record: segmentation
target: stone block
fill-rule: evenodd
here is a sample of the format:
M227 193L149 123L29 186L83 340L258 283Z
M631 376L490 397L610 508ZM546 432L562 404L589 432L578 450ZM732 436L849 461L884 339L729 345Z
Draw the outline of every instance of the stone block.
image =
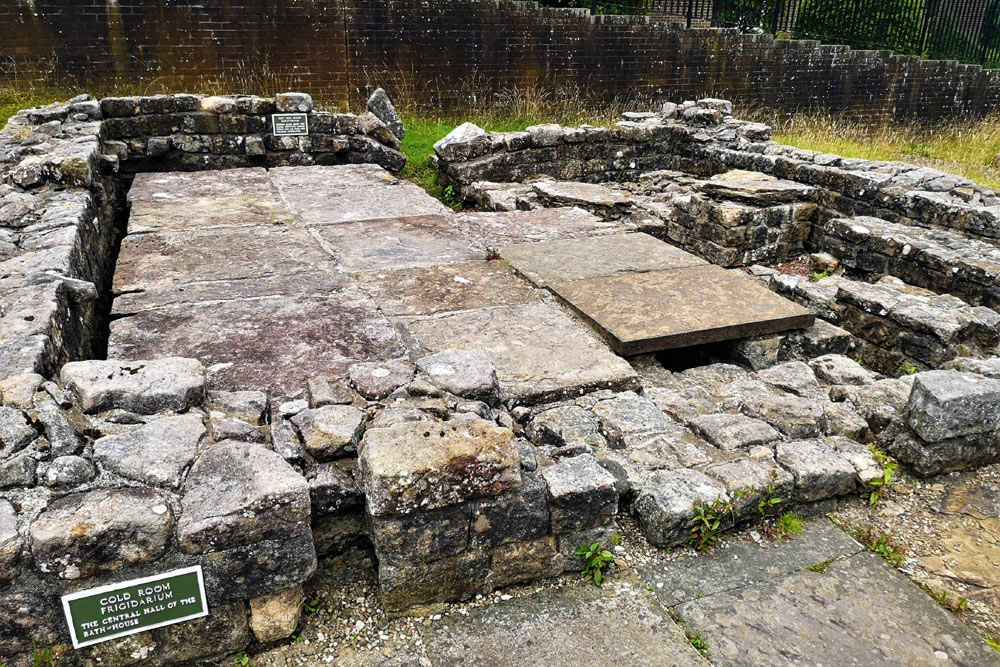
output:
M133 480L174 489L179 488L183 480L183 475L194 460L198 450L206 435L206 429L200 413L164 417L138 427L126 434L118 436L106 436L94 442L93 457L107 470Z
M487 353L481 350L463 349L461 350L450 350L420 358L416 363L419 370L428 376L431 382L452 394L473 400L482 401L496 406L500 398L500 389L495 366Z
M393 133L398 139L402 140L405 136L405 131L401 120L395 108L384 89L378 87L368 100L366 105L367 109L383 122Z
M178 541L182 550L188 553L202 553L247 545L266 540L277 540L310 534L310 499L308 482L276 453L256 445L226 441L209 447L194 464L184 484L182 502L183 512L177 528Z
M22 453L0 464L0 489L16 487L27 487L35 484L36 476L37 462L34 457L26 453Z
M308 580L316 570L317 560L313 536L310 532L290 538L271 539L229 549L204 554L197 560L204 566L206 591L211 606L222 601L250 599L282 590L301 584Z
M356 452L358 444L363 433L366 416L360 409L346 405L328 405L318 408L305 410L295 415L291 420L301 437L305 450L317 460L328 461L350 455Z
M245 648L251 639L247 615L246 602L242 600L212 606L209 616L153 630L153 636L157 644L156 657L160 664L172 664L199 661L211 657L220 658Z
M0 499L0 586L10 581L17 575L22 557L23 540L18 531L17 515L11 503L4 499Z
M81 409L87 414L117 408L140 414L152 414L165 411L182 411L203 402L205 389L205 369L198 360L179 358L164 358L146 361L123 361L117 360L70 362L61 369L61 381L73 394Z
M267 394L260 391L208 391L204 405L205 409L214 412L220 412L232 418L239 419L253 425L263 425L266 420L266 415L269 404Z
M768 445L781 439L781 434L767 423L744 415L723 413L724 414L707 414L694 417L690 423L693 430L711 444L723 450L747 450L752 447Z
M966 436L930 443L926 442L907 428L885 444L886 451L908 466L918 476L925 477L963 470L990 464L1000 461L1000 434L995 433Z
M776 461L792 474L795 479L794 500L802 502L811 502L852 493L855 489L856 470L848 458L838 451L834 447L819 439L810 439L778 444L776 448Z
M502 545L493 550L491 568L496 586L506 586L511 584L530 581L558 574L562 570L556 565L557 547L556 537L549 535L537 539L510 543Z
M370 400L381 400L385 398L398 388L407 384L413 379L415 373L412 363L402 360L380 362L366 362L355 364L349 367L348 372L351 383L360 395Z
M488 548L511 542L533 540L541 537L549 532L550 522L547 487L541 475L536 471L522 471L522 483L515 489L496 497L478 501L473 505L470 529L470 543L473 548Z
M467 502L423 512L390 516L369 516L371 537L380 563L397 565L428 562L465 552L469 544L471 507Z
M787 436L793 438L808 438L818 436L825 427L825 416L822 402L791 395L765 395L747 398L740 407L743 414L768 423Z
M325 463L309 469L306 474L309 483L311 502L311 510L314 517L341 512L353 508L359 507L364 503L364 498L352 475L351 468L354 466L344 463Z
M31 524L29 530L32 541L32 554L39 569L66 579L77 579L98 572L116 570L126 566L155 561L164 554L173 532L174 521L165 499L150 489L126 488L117 490L105 489L70 495L55 501Z
M615 477L606 470L589 453L561 460L558 464L540 470L547 487L552 531L558 533L570 532L610 523L617 510L618 496Z
M295 631L301 616L304 594L300 585L272 594L250 599L250 626L256 638L262 642L276 641L287 637Z
M818 379L825 383L833 385L871 385L878 379L878 375L869 370L854 360L846 356L837 354L829 354L809 360L809 364L815 372Z
M313 101L311 96L305 93L289 92L276 94L274 100L277 111L284 113L288 112L301 113L307 113L313 110Z
M39 434L30 424L27 415L13 407L0 406L0 458L5 458L21 450L37 438Z
M359 458L359 480L366 497L368 511L373 515L406 514L454 505L477 498L497 496L521 484L520 457L513 432L484 420L474 419L447 423L407 422L367 430L362 442Z
M935 442L972 435L992 433L1000 429L1000 380L984 378L974 374L955 371L930 371L916 375L906 409L907 421L916 433L926 442Z
M85 458L78 456L61 456L52 460L45 474L45 484L51 487L71 487L86 483L94 479L97 473L93 464Z
M525 431L527 437L537 445L551 445L559 447L581 445L592 447L600 447L606 444L605 438L601 435L597 423L592 414L582 407L575 405L564 405L541 411L533 416Z
M489 580L490 556L485 552L468 552L429 563L410 563L388 564L379 562L379 585L382 602L388 611L400 611L417 604L465 599L487 591L493 586Z
M726 499L728 493L722 485L700 472L688 468L671 471L660 471L651 475L633 503L633 510L637 514L642 531L648 541L656 546L665 547L681 544L689 537L694 503L712 504L718 499Z

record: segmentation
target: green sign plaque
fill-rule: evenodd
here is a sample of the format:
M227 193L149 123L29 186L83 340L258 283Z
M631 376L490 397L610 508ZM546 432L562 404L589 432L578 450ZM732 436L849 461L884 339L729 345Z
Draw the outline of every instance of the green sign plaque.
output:
M308 123L308 115L304 113L287 113L283 114L272 114L272 122L273 134L276 136L300 136L309 134Z
M201 567L195 566L154 576L101 587L64 596L62 600L73 644L77 648L208 615L208 610Z

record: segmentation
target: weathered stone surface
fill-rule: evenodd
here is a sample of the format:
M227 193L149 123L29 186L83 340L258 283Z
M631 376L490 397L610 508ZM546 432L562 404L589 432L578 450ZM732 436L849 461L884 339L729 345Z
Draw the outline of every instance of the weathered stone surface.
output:
M653 402L632 392L623 392L611 398L597 402L592 410L601 432L613 447L624 449L638 444L651 436L671 430L671 422L656 406Z
M301 586L297 586L269 595L261 596L250 600L250 626L256 638L263 642L274 641L286 638L294 632L301 616L304 595Z
M797 661L828 665L856 664L947 665L996 664L995 652L961 622L874 554L863 552L830 562L821 573L804 569L757 584L693 600L676 608L689 631L701 634L710 647L713 664L723 666L748 665L775 667ZM897 613L885 614L886 599L892 599Z
M202 659L213 656L218 658L245 648L251 639L248 625L246 603L242 600L214 605L208 616L190 621L161 628L153 631L159 647L157 657L165 662L180 663Z
M780 443L776 447L776 460L795 477L794 499L803 502L810 502L852 493L855 488L856 471L850 460L833 447L820 439L814 439Z
M428 563L401 562L397 563L380 563L379 572L380 597L386 608L391 611L403 610L413 605L425 603L430 600L441 601L465 599L489 590L489 555L480 551L468 551Z
M413 379L415 373L413 365L409 361L397 360L381 362L362 362L349 367L348 374L352 384L360 395L370 400L380 400L388 396L398 388L407 384Z
M362 442L359 458L359 482L366 496L368 510L372 515L405 514L448 506L477 498L495 496L517 486L521 481L520 458L513 433L484 420L475 419L442 423L409 422L368 429Z
M639 667L707 667L708 663L688 643L681 628L635 583L628 581L610 582L603 587L585 586L563 587L479 608L464 616L452 616L421 631L433 664L463 664L472 667L570 667L593 663L632 665ZM617 619L614 632L594 632L592 628L606 626L610 618Z
M893 426L901 423L912 388L913 377L905 378L881 380L871 385L861 386L843 386L831 391L831 397L835 400L846 400L854 407L858 414L864 418L874 434L879 434Z
M142 361L119 361L115 360L74 362L64 365L61 371L61 381L73 394L81 409L88 414L116 408L140 414L152 414L163 411L182 411L203 401L205 389L205 369L197 359L168 357Z
M870 436L868 422L855 411L849 402L831 403L823 403L823 409L826 423L825 432L829 434L842 436L860 442L866 442Z
M552 307L542 304L532 304L458 313L431 320L413 321L406 324L425 354L432 354L451 349L481 349L489 355L495 365L504 402L533 403L577 393L590 388L630 389L638 385L636 373L627 363L610 352L579 324Z
M801 570L806 567L853 555L863 551L863 547L839 529L830 520L821 519L807 523L804 535L766 549L751 541L733 541L726 545L725 556L713 558L709 557L682 558L640 568L640 577L654 586L654 593L661 603L670 607L728 591L764 584L775 579Z
M472 548L490 548L513 542L525 542L543 538L550 530L550 516L548 502L548 490L543 476L536 471L522 471L522 484L516 488L499 496L478 501L473 507L469 535Z
M749 416L769 423L782 433L792 438L808 438L818 436L825 426L825 415L822 402L786 394L782 395L762 395L758 394L743 401L740 411Z
M0 595L0 648L6 656L23 652L27 653L32 651L38 646L50 646L59 640L58 628L63 619L50 598L31 593L5 591L4 595Z
M531 185L534 191L546 204L557 206L578 206L607 219L619 218L629 213L634 208L634 202L627 191L610 184L599 184L570 181L555 181L543 180Z
M0 489L16 487L25 487L35 485L37 463L35 458L29 454L23 453L0 463Z
M781 439L781 434L765 422L742 415L722 413L701 415L691 420L692 429L711 444L724 450L747 450L752 447L768 445Z
M579 456L563 459L555 465L542 469L541 474L548 487L549 505L551 517L551 528L554 533L572 532L610 523L617 510L618 497L615 478L587 453Z
M307 471L307 478L309 483L311 502L311 510L314 516L337 513L350 508L358 507L363 504L364 498L350 471L352 467L344 463L326 463L314 467Z
M208 391L206 397L204 407L211 412L218 412L232 418L241 420L251 425L260 426L265 422L268 405L268 398L266 393L258 391L236 391L232 392L218 391Z
M317 567L317 558L311 530L297 536L266 540L243 546L204 554L198 558L205 570L206 590L210 605L219 601L250 599L298 585L308 580Z
M809 364L815 372L818 379L823 382L833 385L871 385L878 379L877 375L849 357L836 354L829 354L810 360Z
M538 579L558 574L562 569L558 564L556 537L549 535L538 539L501 545L493 550L492 571L496 585L501 586Z
M41 424L46 438L49 442L50 453L55 456L73 455L79 452L83 446L83 440L73 427L69 423L59 404L46 394L38 394L35 400L35 409L29 413L37 423ZM53 391L61 394L57 387Z
M906 410L908 423L921 438L930 443L958 437L992 432L1000 429L1000 380L986 379L973 374L954 371L932 371L916 374Z
M313 101L311 96L305 93L291 92L282 93L276 94L274 100L276 108L280 112L288 112L307 113L313 110Z
M727 493L725 488L701 472L689 469L655 472L640 491L633 505L633 509L637 516L644 535L653 545L666 547L680 544L689 536L694 504L699 502L709 504L720 498L725 498Z
M758 205L807 200L815 189L797 182L780 179L763 173L738 170L730 170L701 183L700 189L717 197Z
M479 262L439 265L430 267L365 273L354 276L363 291L367 292L386 315L429 315L440 312L447 312L494 306L530 303L539 300L533 290L514 276L509 268L499 261Z
M481 128L472 123L466 122L453 129L449 134L434 144L434 149L437 155L447 160L460 159L467 159L476 155L470 155L470 149L474 150L479 147L488 147L489 142L487 133Z
M0 406L0 458L5 458L22 449L32 442L39 434L31 426L27 417L23 412L10 407Z
M489 355L482 350L465 349L446 351L420 358L416 362L418 369L427 376L434 384L451 393L468 399L482 401L494 405L500 400L500 387L495 367Z
M1000 460L1000 433L979 434L927 443L907 428L885 444L886 451L909 466L914 473L923 477L957 471L989 464Z
M581 445L597 448L605 445L606 441L599 431L597 423L591 414L582 407L574 405L557 406L537 413L526 428L526 434L535 444L542 445L568 446Z
M449 209L418 186L405 180L398 179L389 172L373 163L336 166L282 167L269 170L269 176L301 225L323 225L351 221L410 216L443 215L450 213Z
M474 245L450 225L446 217L438 215L415 216L411 213L407 217L381 218L376 221L348 222L316 228L321 238L333 250L341 267L351 272L427 267L439 264L462 263L485 258L485 252Z
M612 276L552 284L552 290L595 325L609 341L614 349L621 354L636 354L810 327L816 318L802 307L776 295L760 285L715 266L698 266L682 269Z
M810 366L800 361L790 361L758 371L757 376L766 383L782 391L805 397L813 397L822 396L824 392L820 387L814 372Z
M352 406L344 405L329 405L318 408L305 410L292 417L292 421L300 435L306 451L318 460L327 461L350 455L357 450L358 443L363 433L366 416L361 410Z
M18 531L17 515L11 503L5 499L0 499L0 584L4 584L14 578L20 565L23 540Z
M308 396L308 406L314 408L318 408L326 405L345 404L351 404L361 399L351 386L347 377L336 375L326 375L308 379L306 387Z
M497 249L516 244L607 235L623 231L622 224L611 221L604 221L580 208L572 207L542 208L529 211L483 212L464 211L450 217L452 224L466 236L482 247Z
M256 445L240 443L224 442L209 447L196 461L183 486L183 513L177 527L178 541L182 550L188 553L204 553L271 540L295 537L310 533L310 499L308 482L277 454Z
M100 438L94 443L93 456L105 469L128 478L150 484L175 489L180 488L184 473L192 463L206 434L206 429L200 414L194 413L187 415L164 417L141 426L124 435Z
M34 373L27 374L15 375L0 379L0 398L2 398L2 406L26 410L33 406L32 397L45 380L42 376ZM5 423L0 419L0 424Z
M395 108L384 89L378 87L371 95L366 104L367 109L372 113L388 127L398 139L402 140L405 136L405 130L402 122Z
M520 273L539 287L559 283L611 276L623 273L641 273L707 265L704 260L645 234L638 233L588 238L560 240L512 245L501 248L501 255Z
M96 572L114 570L130 565L155 561L164 554L173 528L173 518L164 498L150 489L127 488L118 490L104 489L67 496L54 502L31 524L32 554L39 568L44 572L53 573L64 579L76 579Z
M89 482L96 476L96 470L92 463L83 457L70 455L57 457L50 464L45 474L45 482L48 486L57 487L68 487L75 486Z
M145 358L165 355L182 354L200 359L213 369L208 382L213 389L232 390L267 390L278 396L300 391L308 379L335 369L344 369L355 361L398 358L405 351L388 322L369 299L352 290L321 296L267 297L147 311L112 322L108 356L119 358ZM210 338L204 335L206 329L214 332Z

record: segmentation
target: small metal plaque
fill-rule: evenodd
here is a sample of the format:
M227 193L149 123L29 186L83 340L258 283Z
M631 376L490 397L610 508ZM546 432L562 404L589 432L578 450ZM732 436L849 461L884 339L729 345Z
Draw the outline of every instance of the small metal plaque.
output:
M63 596L62 600L74 649L209 615L201 566L195 566L140 579L113 584Z
M284 114L272 114L272 127L274 136L300 136L309 134L308 123L308 115L304 113L288 113Z

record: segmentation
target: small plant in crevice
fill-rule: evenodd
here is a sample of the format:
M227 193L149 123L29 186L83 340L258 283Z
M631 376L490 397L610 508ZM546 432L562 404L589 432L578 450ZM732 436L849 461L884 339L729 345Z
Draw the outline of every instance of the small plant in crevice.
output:
M463 199L450 184L444 188L442 192L442 199L445 204L457 211L461 210L463 206Z
M58 655L51 647L39 648L35 647L32 652L32 667L57 667L58 663Z
M303 603L303 611L310 616L317 616L322 613L321 604L319 600L315 598L311 598Z
M708 642L698 633L693 633L687 628L683 619L677 611L673 608L668 608L668 613L670 617L683 631L688 641L701 655L706 656L710 648Z
M833 558L826 560L807 567L806 569L813 572L818 573L824 573L830 564L832 564L838 558Z
M764 497L758 503L758 511L762 522L767 519L775 516L778 512L778 505L784 503L785 499L776 496L778 473L772 468L768 485L765 491Z
M941 606L946 609L957 615L964 613L968 608L968 598L964 596L957 596L953 599L946 590L935 588L917 581L918 586L930 597Z
M691 521L691 533L685 544L697 550L714 556L713 549L720 539L722 522L727 512L732 512L733 508L732 504L721 497L717 497L713 503L709 504L697 501L693 504L693 515Z
M899 569L903 566L905 559L901 551L890 536L880 532L870 525L866 527L858 524L849 532L853 537L871 551Z
M899 366L899 373L902 375L912 375L916 374L919 370L919 368L913 364L905 362Z
M996 637L994 638L986 638L986 643L994 649L1000 653L1000 637Z
M245 652L241 651L234 656L234 663L242 667L247 667L250 663L250 659Z
M880 477L870 481L868 485L872 488L869 494L869 507L874 508L891 490L893 482L893 477L898 464L895 460L874 444L870 444L869 449L873 457L880 468L882 473Z
M781 538L789 538L801 535L805 529L804 522L802 518L794 512L789 511L780 515L775 522L775 528Z
M574 552L583 559L584 566L581 572L584 578L591 581L597 586L601 586L605 577L605 571L615 559L612 550L620 539L616 534L612 539L611 544L606 546L596 542L589 545L582 545Z
M829 271L825 271L819 272L815 272L810 275L810 282L818 282L824 279L829 277L831 275Z

